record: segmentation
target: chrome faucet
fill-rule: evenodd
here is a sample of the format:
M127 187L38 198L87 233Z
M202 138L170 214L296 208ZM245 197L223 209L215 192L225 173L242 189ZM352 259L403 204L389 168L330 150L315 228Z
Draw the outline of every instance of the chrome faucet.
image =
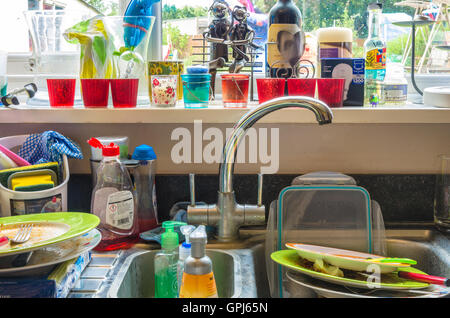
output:
M325 103L313 98L301 96L294 96L292 97L283 97L271 100L264 103L246 113L235 125L223 148L222 161L219 172L220 180L217 204L207 205L196 205L195 200L195 186L194 175L190 174L191 203L187 211L187 220L189 224L203 224L217 227L218 231L217 240L225 242L236 240L238 237L240 227L246 225L261 225L265 224L265 207L262 203L262 174L258 175L258 194L257 205L241 205L236 202L233 187L233 178L234 164L239 144L245 136L247 130L255 124L259 119L272 112L285 108L304 108L312 111L315 115L317 120L320 125L332 123L333 115L331 110Z

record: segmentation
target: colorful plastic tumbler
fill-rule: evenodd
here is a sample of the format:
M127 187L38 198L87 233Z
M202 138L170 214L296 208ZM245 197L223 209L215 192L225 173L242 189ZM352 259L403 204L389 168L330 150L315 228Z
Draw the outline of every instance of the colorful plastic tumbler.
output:
M304 78L306 79L289 79L287 80L288 90L288 95L291 96L300 96L315 97L316 85L317 80L315 79L308 79Z
M257 84L258 98L260 104L266 101L276 98L284 96L286 79L282 78L267 78L263 79L256 79Z
M85 108L106 108L108 105L109 90L109 86L110 80L108 79L81 79L82 95Z
M327 78L322 78L317 80L318 92L318 99L326 103L329 107L336 108L343 106L344 88L345 84L345 79Z
M136 107L139 83L139 79L110 79L111 86L111 90L114 108L131 108Z
M76 84L76 79L47 79L47 83L50 105L52 107L74 107L75 90Z

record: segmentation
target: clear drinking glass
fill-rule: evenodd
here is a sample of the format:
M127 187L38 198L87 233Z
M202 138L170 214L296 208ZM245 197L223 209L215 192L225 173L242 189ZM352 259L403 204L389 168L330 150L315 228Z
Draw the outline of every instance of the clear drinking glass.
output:
M434 220L437 227L443 231L450 232L450 155L443 155L440 157L441 161L441 169L437 176L436 182L436 186L434 206Z

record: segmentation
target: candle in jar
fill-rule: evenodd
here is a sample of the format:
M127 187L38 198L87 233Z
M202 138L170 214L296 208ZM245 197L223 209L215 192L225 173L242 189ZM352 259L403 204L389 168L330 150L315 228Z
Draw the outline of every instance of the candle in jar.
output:
M353 58L352 51L353 33L351 29L347 28L337 27L331 27L329 28L323 28L319 29L317 34L319 49L318 47L319 61L323 58Z

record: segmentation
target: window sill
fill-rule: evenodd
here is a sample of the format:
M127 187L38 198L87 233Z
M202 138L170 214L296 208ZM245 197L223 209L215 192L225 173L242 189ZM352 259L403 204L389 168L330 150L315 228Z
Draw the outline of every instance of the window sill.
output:
M196 120L200 120L204 123L217 124L234 124L251 108L258 106L257 102L251 102L248 109L225 109L218 101L206 108L200 109L185 109L182 103L172 108L159 108L147 106L140 106L136 108L118 109L113 108L103 109L96 109L80 107L68 108L60 108L20 106L16 106L12 109L0 107L0 123L6 124L19 123L71 123L75 124L92 123L113 123L117 124L132 123L192 123ZM420 105L407 104L399 107L387 107L371 108L355 107L333 108L334 124L450 124L450 108L437 108ZM309 110L290 108L275 112L263 118L259 123L274 124L284 124L299 123L312 124L316 123L314 116Z

